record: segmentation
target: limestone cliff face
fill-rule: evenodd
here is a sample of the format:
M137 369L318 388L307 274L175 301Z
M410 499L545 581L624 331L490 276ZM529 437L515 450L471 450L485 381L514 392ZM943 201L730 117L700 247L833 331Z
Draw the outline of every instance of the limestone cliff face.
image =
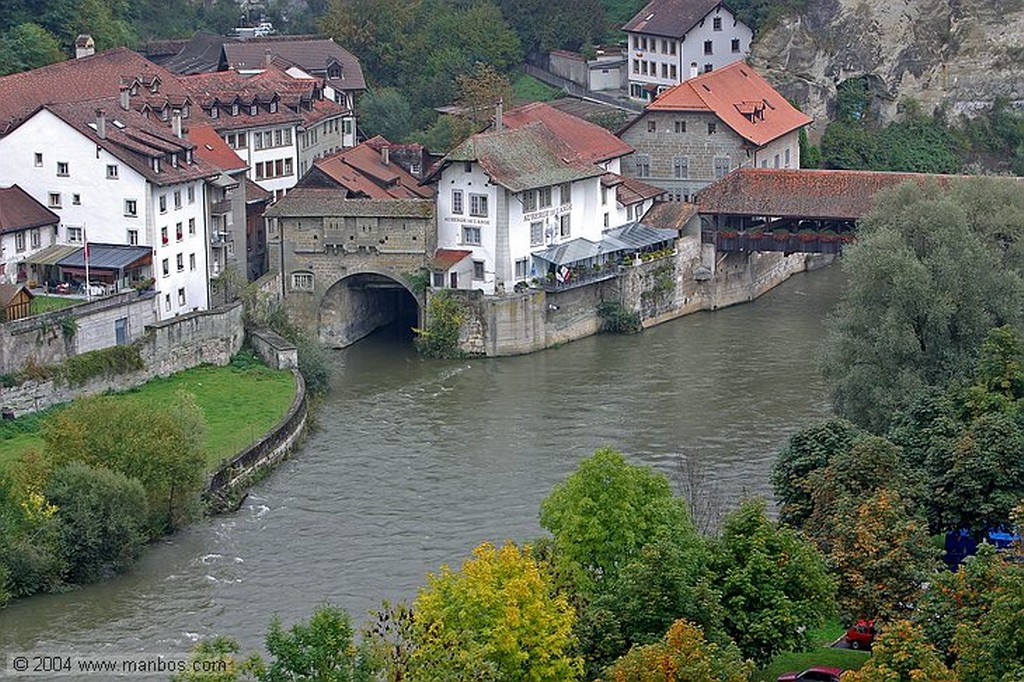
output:
M1024 110L1024 0L810 0L807 10L760 34L753 47L752 61L786 94L817 120L817 133L832 112L837 84L851 77L868 76L875 94L875 105L884 121L893 119L903 98L915 98L926 113L942 105L953 117L990 106L996 97L1007 97L1015 108Z

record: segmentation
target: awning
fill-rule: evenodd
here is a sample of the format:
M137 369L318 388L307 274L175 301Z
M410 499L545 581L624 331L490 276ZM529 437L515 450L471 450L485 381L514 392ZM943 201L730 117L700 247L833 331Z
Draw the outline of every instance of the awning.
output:
M137 246L89 243L89 269L104 270L121 270L145 264L151 262L152 250L147 246ZM73 253L60 260L57 265L70 268L85 268L84 249L79 248Z
M593 258L605 253L601 248L601 244L582 238L578 238L533 254L533 256L539 258L555 265L569 264Z
M602 243L619 244L619 250L634 250L652 246L659 243L672 241L680 235L678 230L648 227L640 223L632 223L605 231Z
M56 265L60 260L81 249L83 247L71 245L59 245L55 244L45 248L31 256L27 257L23 262L34 265Z
M595 242L582 238L578 238L533 254L534 257L544 260L557 266L570 264L606 255L623 252L632 252L661 243L673 241L679 235L678 230L651 228L639 223L631 223L624 226L605 231L601 242Z

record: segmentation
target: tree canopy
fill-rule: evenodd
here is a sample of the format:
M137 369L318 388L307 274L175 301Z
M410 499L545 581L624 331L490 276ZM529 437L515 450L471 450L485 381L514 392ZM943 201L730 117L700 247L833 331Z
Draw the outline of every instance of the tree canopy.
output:
M685 680L689 682L745 682L752 671L752 665L742 659L735 646L721 647L706 640L700 627L681 619L673 623L662 640L653 644L635 647L611 666L602 678L608 682L669 682L675 680Z

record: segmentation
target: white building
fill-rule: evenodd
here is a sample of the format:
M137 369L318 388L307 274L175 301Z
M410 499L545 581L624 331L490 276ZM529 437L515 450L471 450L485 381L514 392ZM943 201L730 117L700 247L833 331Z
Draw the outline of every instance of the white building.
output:
M745 60L749 53L753 32L749 27L737 19L733 11L719 0L652 0L622 28L627 34L629 53L628 74L630 98L649 102L666 89L689 78L717 69L736 61Z
M120 109L116 98L45 106L0 138L0 178L16 183L61 218L53 245L84 246L88 240L91 266L90 279L118 289L152 276L161 319L209 307L205 180L220 173L195 157L195 145L136 112ZM84 269L62 260L62 273L84 280ZM41 260L38 265L58 265Z
M28 264L24 261L57 242L60 218L37 201L16 184L10 187L0 187L0 284L29 281Z

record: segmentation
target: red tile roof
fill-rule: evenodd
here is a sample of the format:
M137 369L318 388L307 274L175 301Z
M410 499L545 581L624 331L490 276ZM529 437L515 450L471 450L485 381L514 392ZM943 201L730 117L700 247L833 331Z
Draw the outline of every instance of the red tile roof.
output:
M364 197L371 199L402 199L429 198L434 196L433 187L421 186L416 178L395 162L384 163L380 149L386 145L387 141L379 137L372 140L330 156L315 160L313 165L339 186L348 190L350 198Z
M435 251L432 262L435 268L446 270L450 268L472 254L472 251L467 250L447 249L439 249Z
M656 198L666 193L663 188L654 186L637 179L621 176L623 181L616 186L616 198L618 203L624 206L640 203L646 200Z
M653 207L643 216L643 223L651 227L665 229L683 229L687 224L697 213L697 206L693 203L674 201L656 202Z
M247 165L223 140L213 127L206 125L193 125L188 132L188 139L196 145L195 153L198 157L213 166L223 171L229 171L245 169Z
M226 41L222 47L227 68L238 69L255 69L264 68L266 51L297 65L305 71L324 76L329 62L336 61L342 68L342 77L330 79L329 84L336 89L349 91L365 89L365 82L359 61L353 54L330 39L317 36L282 36L258 39L251 39L238 42Z
M741 168L733 171L698 193L697 201L699 210L702 214L715 213L752 216L799 217L823 219L856 220L867 214L872 208L876 194L907 182L947 184L967 177L959 176L863 171L827 170L798 170Z
M627 24L622 27L623 31L643 33L675 38L681 38L711 11L721 4L721 0L654 0L643 7Z
M502 115L505 127L513 129L536 122L541 122L557 137L585 160L594 163L599 163L626 155L633 152L633 148L605 128L562 111L542 102L535 102L512 109Z
M264 189L251 180L246 178L245 183L246 203L251 204L265 202L269 202L273 197L272 193Z
M646 111L667 111L712 112L740 136L758 146L763 146L784 135L811 123L812 119L795 108L751 67L743 62L734 63L685 81L667 90L646 107Z
M38 202L16 184L8 188L0 187L0 234L13 232L25 229L60 223L60 217Z
M0 78L0 135L4 135L44 104L72 102L99 98L118 97L122 81L152 83L154 78L159 79L158 93L151 93L162 99L183 100L185 95L174 74L147 60L140 55L125 48L118 48L87 57L60 62L29 71L10 75Z

